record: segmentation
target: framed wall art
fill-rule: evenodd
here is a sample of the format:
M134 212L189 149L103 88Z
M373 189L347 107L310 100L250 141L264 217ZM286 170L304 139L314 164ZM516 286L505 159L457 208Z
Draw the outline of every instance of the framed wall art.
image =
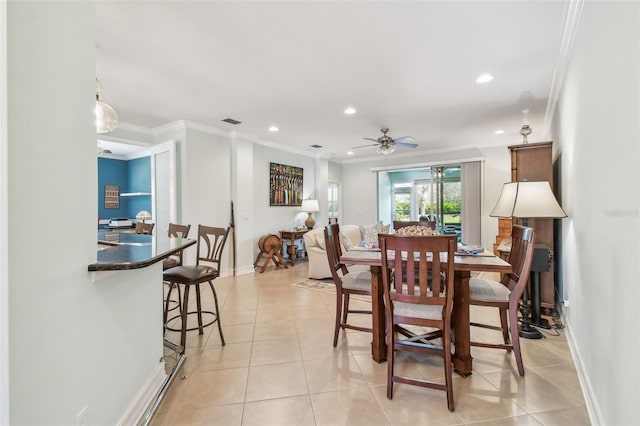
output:
M105 209L119 209L119 185L105 185L105 189L104 206Z
M270 163L270 206L300 206L302 202L303 192L303 168L274 163Z

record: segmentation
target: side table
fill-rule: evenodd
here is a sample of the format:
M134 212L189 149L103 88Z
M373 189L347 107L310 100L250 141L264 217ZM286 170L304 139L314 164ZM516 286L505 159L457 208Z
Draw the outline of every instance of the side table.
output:
M290 244L288 249L289 259L290 266L294 266L297 256L295 245L295 240L302 239L303 235L308 232L308 230L296 231L290 231L280 230L281 240L290 240Z

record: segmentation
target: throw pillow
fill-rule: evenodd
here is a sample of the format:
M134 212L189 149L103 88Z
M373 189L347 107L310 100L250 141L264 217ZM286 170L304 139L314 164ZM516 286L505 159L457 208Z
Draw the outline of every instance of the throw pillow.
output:
M388 233L390 228L390 224L384 226L381 221L374 225L368 226L360 226L360 230L362 235L363 241L369 243L378 243L378 233Z
M363 237L363 241L373 243L377 243L378 239L378 225L376 224L377 225L365 226L360 226L360 230Z
M386 234L389 233L390 228L390 224L386 225L383 225L380 221L377 225L377 229L378 233L382 233Z
M345 234L341 232L339 235L340 241L344 249L347 251L353 248L353 244L349 237Z

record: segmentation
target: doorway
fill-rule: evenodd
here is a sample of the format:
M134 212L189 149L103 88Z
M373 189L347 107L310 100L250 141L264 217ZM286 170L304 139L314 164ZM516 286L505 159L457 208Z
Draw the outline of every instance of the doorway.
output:
M118 213L125 214L129 219L134 219L137 212L142 209L150 211L152 217L151 222L156 224L156 232L168 232L168 222L177 222L176 147L176 143L172 140L156 145L150 145L134 141L111 140L107 137L98 139L98 155L99 161L98 174L98 185L99 203L102 203L102 197L104 190L105 179L124 181L119 200L124 200L123 207ZM112 212L101 209L99 204L100 220L102 224L109 221ZM118 174L126 173L129 166L134 170L135 179L131 179L131 184L126 178L118 177ZM109 170L112 175L108 177L102 176L106 169L100 166L100 162L106 163L108 159L113 165Z

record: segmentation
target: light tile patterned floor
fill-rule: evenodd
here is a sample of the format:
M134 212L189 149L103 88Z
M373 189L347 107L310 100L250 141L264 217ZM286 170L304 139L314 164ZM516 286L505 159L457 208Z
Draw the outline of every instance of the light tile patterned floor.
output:
M226 346L222 347L216 326L206 328L202 336L195 331L188 334L184 378L175 380L152 422L153 425L261 425L294 426L315 425L545 425L588 425L589 421L574 365L563 333L538 340L521 339L526 376L519 377L511 354L496 349L472 348L474 367L473 375L464 379L454 374L455 413L448 412L444 392L400 384L394 385L394 400L386 399L386 363L377 364L370 357L370 334L354 331L341 334L337 349L331 345L335 306L335 295L293 286L306 278L307 264L303 262L290 269L268 269L265 273L221 278L215 281L221 307ZM414 357L404 357L399 368L408 369L424 377L438 377L442 375L441 361ZM488 308L472 309L472 318L497 322L497 312ZM496 332L472 328L473 339L500 339ZM167 336L173 341L179 341L177 332ZM362 323L370 322L370 317L364 317Z

